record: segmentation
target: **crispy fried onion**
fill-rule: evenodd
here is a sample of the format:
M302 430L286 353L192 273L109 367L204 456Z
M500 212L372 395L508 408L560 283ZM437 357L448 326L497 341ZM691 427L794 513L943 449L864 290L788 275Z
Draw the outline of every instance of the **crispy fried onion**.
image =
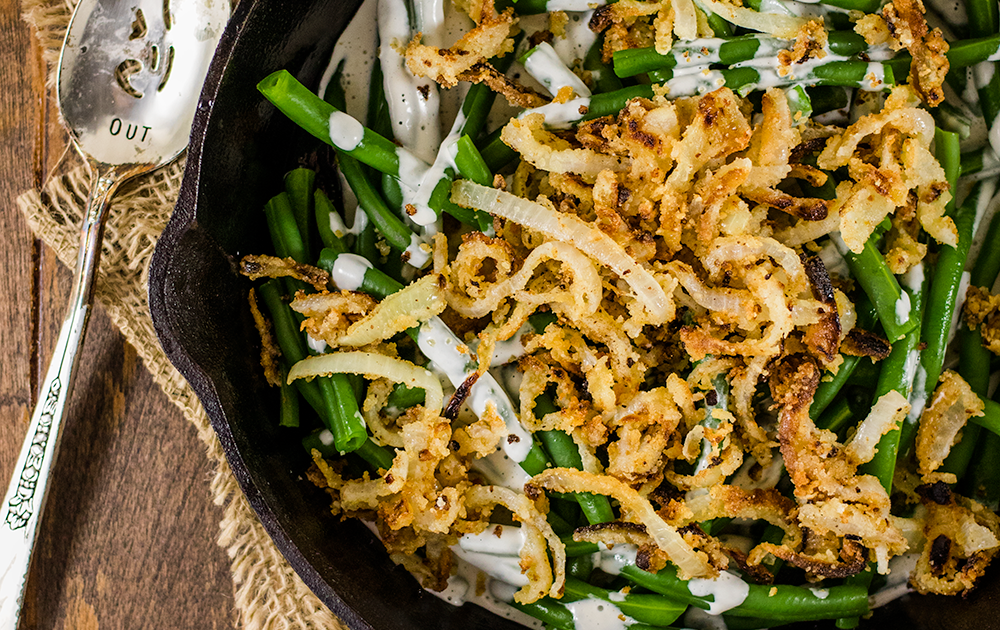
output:
M628 284L649 313L654 324L661 324L673 318L674 304L668 298L663 288L650 272L641 266L607 235L591 226L575 215L557 212L537 203L531 202L506 192L479 185L467 180L459 180L452 186L452 199L456 204L485 211L541 233L548 238L570 243L598 262L614 271Z
M818 315L824 310L822 303L811 300L804 302L795 299L790 306L787 295L794 296L810 289L809 280L799 256L791 249L770 238L742 235L715 239L702 261L713 280L722 283L733 284L740 276L756 303L758 312L754 321L741 327L748 330L760 330L759 335L747 334L743 341L728 340L706 328L684 327L681 332L681 337L689 353L695 361L709 354L754 357L773 357L780 351L782 342L796 326L816 323ZM775 271L769 264L755 265L755 263L772 260L778 265Z
M627 406L616 413L612 426L617 429L617 439L609 443L607 448L609 463L606 473L631 484L646 480L661 469L669 437L679 425L682 417L671 392L664 386L636 394Z
M610 476L599 476L576 470L561 468L547 470L532 478L525 486L525 493L530 497L538 497L543 489L561 492L590 492L612 497L617 500L628 519L642 524L657 545L679 569L678 573L683 580L698 577L714 577L718 573L709 562L706 554L693 548L674 527L666 523L655 511L649 501L628 485Z
M763 520L783 530L784 534L782 545L789 548L798 548L803 542L803 533L796 521L797 509L793 501L785 497L776 489L763 489L747 490L733 485L719 484L696 496L690 497L685 502L687 508L690 512L686 517L671 522L677 526L723 517L739 518L751 520ZM759 564L760 560L755 558L750 564Z
M975 586L976 582L984 573L987 566L1000 550L1000 522L993 512L974 501L949 493L945 485L946 496L939 496L934 500L923 500L927 513L923 534L927 540L910 581L918 592L946 595L966 594Z
M734 423L735 419L731 413L717 408L713 413L719 425L714 428L701 425L695 426L686 436L684 442L684 454L697 457L704 451L703 464L698 467L693 475L684 475L670 469L664 470L664 477L674 485L683 490L689 490L709 487L723 483L726 478L738 470L743 462L743 454L742 443L733 436ZM708 445L709 449L705 452L703 445Z
M882 111L864 116L839 135L831 137L817 159L818 166L829 171L847 165L853 182L842 182L837 189L837 198L844 201L839 206L841 236L850 249L858 254L877 224L897 208L906 206L911 190L917 190L917 214L923 228L940 243L956 246L957 234L953 221L943 215L944 207L951 198L944 172L930 151L930 145L934 135L934 122L929 113L918 108L912 89L907 86L895 87ZM859 145L867 139L873 146L866 152L859 152Z
M265 380L273 387L281 386L281 376L277 361L281 354L280 349L274 337L271 323L261 312L258 306L255 289L251 288L248 295L249 304L255 326L261 339L261 358L260 363L264 370Z
M770 554L812 575L830 578L844 578L857 574L866 568L868 561L867 549L849 537L845 537L840 552L836 554L830 550L815 554L808 554L794 551L785 545L775 545L771 543L762 543L753 549L748 559L751 565L760 563Z
M794 125L785 93L779 88L771 88L764 95L762 105L762 120L754 130L747 153L754 165L740 190L744 197L754 202L767 205L781 211L808 221L819 221L827 218L829 202L819 199L797 198L774 188L789 175L792 169L790 158L792 150L800 143L801 135Z
M298 263L292 258L282 258L266 255L247 255L242 258L240 265L240 272L251 279L290 277L310 284L318 291L324 291L330 281L330 275L324 270L310 265Z
M308 357L294 364L289 372L288 382L291 383L301 378L311 379L317 376L327 376L333 374L357 374L372 378L383 377L395 383L401 383L410 388L422 388L425 392L425 401L424 406L426 414L436 416L441 412L443 401L443 393L440 382L431 372L408 361L372 352L348 351Z
M895 0L883 7L881 12L891 36L890 46L894 51L905 47L912 55L909 76L909 83L914 86L924 102L934 107L944 100L943 83L949 68L949 62L946 56L949 47L940 28L930 30L926 21L924 4L919 0Z
M339 338L350 328L352 324L367 315L376 305L375 300L366 294L355 292L340 291L309 294L300 292L290 304L291 308L301 314L305 315L307 319L302 322L301 326L312 338L324 341L332 346L336 346Z
M499 486L477 486L468 489L465 494L465 505L468 510L480 510L486 518L494 505L502 505L526 528L525 543L521 550L521 567L528 579L528 584L515 594L515 601L523 604L533 602L545 596L561 597L565 580L565 547L534 503L528 497ZM551 566L546 551L546 545L553 556Z
M389 338L439 314L447 307L444 291L441 287L444 279L438 274L430 274L408 285L401 290L386 297L367 315L352 325L333 345L359 347Z
M973 330L979 329L985 347L995 354L1000 355L1000 296L993 296L986 287L970 286L967 292L963 310L964 319L969 328Z
M876 401L867 417L861 423L850 440L845 447L845 456L852 460L857 465L870 461L875 455L879 441L883 435L898 426L910 409L910 405L904 396L895 390L891 390Z
M780 38L791 39L797 36L799 30L810 21L805 18L796 17L780 13L759 12L745 7L727 3L719 0L702 0L698 3L706 10L718 15L734 25L761 32L768 33Z
M848 455L848 450L836 442L836 436L828 431L817 429L809 416L808 410L820 379L820 371L813 360L803 355L794 355L784 358L771 375L770 384L772 397L779 409L779 437L782 456L795 488L795 495L799 503L799 524L820 535L854 536L865 546L874 550L880 572L886 572L888 557L906 549L906 541L890 517L890 502L887 493L876 478L868 475L858 475L854 457L866 454L861 442L850 450L855 456ZM891 397L885 404L891 406Z
M959 439L959 433L965 425L970 417L984 415L984 403L972 390L968 383L953 371L947 370L942 375L926 409L921 416L916 439L916 453L919 473L926 476L938 469L943 463L953 446Z
M544 129L545 115L538 113L533 113L520 118L513 118L501 131L501 140L513 149L521 154L522 158L537 168L556 173L574 173L581 176L589 183L593 183L600 172L607 170L616 171L629 170L629 160L611 155L604 154L585 148L572 148L567 141Z
M600 277L594 262L571 244L555 241L546 242L531 251L517 272L513 273L513 259L508 245L502 239L490 239L477 232L466 236L450 269L447 296L448 304L464 317L479 318L494 312L505 300L512 299L518 303L535 307L545 304L564 304L566 308L583 316L590 315L599 308L603 291Z
M569 433L588 420L593 414L590 404L581 399L581 393L569 372L561 366L543 362L538 355L523 357L519 363L523 376L519 390L522 425L530 431L562 430ZM549 390L550 385L554 385L556 411L546 413L541 417L536 417L535 408L537 398ZM557 354L565 352L568 358L568 349L574 346L568 344L560 344L554 349ZM550 325L547 331L555 326Z
M372 441L380 446L390 446L398 448L403 448L403 438L395 419L389 417L385 414L387 401L393 386L387 379L374 379L368 386L362 406L362 412L367 426L372 432Z
M515 21L512 9L508 9L498 16L484 15L477 26L466 33L450 48L441 49L421 44L422 34L417 34L407 46L405 53L407 67L414 76L432 79L446 88L454 87L460 79L460 75L469 70L475 65L493 57L513 53L513 40L508 36Z
M730 287L713 287L704 282L688 264L674 259L665 266L668 271L678 282L683 291L678 290L675 295L680 303L689 307L697 305L707 310L713 321L718 324L733 323L743 330L753 330L757 326L753 323L762 309L754 300L749 291Z

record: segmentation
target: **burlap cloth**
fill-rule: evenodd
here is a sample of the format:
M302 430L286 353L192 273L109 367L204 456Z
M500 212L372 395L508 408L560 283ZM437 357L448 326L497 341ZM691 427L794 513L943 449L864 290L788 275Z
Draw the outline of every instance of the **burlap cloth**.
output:
M241 628L297 630L341 628L345 627L315 596L288 565L255 516L231 472L205 412L191 388L162 352L151 321L147 301L147 270L157 239L169 220L180 186L184 165L183 158L169 166L125 185L113 201L104 238L102 258L96 286L96 297L140 357L158 385L194 426L216 471L210 489L216 504L225 507L217 542L230 556L238 624ZM41 189L25 192L16 200L33 231L72 269L76 260L80 220L90 185L86 167L75 151L69 151ZM49 67L50 85L54 85L55 64L76 0L21 0L25 20L33 29Z

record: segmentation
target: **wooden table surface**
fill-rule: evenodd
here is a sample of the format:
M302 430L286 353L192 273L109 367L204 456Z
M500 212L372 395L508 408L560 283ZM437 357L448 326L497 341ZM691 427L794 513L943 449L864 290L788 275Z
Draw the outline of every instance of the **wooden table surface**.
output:
M99 306L92 316L36 551L21 624L22 629L100 630L221 629L234 627L233 590L226 553L215 544L222 510L212 504L208 485L213 472L193 429L155 384L136 354ZM22 19L19 0L0 0L0 181L0 327L0 481L7 487L69 297L71 274L30 231L14 201L21 192L39 185L65 148L55 106L44 86L45 68L33 36Z

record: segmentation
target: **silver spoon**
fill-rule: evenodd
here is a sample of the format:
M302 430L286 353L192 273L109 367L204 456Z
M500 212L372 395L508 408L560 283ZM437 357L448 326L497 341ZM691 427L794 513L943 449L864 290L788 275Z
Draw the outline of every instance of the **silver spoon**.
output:
M92 304L94 279L99 262L103 231L111 198L124 181L162 166L176 158L186 147L203 80L231 9L227 0L81 0L70 23L59 61L57 95L61 115L75 145L90 167L93 183L82 224L75 278L69 306L11 481L0 508L0 630L17 628L35 540L46 497L50 472L56 458L64 414L71 394L73 379Z

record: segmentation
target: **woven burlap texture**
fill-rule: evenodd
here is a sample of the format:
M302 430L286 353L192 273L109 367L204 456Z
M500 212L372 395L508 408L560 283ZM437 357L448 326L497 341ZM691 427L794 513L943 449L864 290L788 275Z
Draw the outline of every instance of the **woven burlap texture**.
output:
M156 241L168 221L179 191L184 165L184 159L125 185L113 201L104 238L102 258L94 295L136 351L159 386L196 429L210 459L217 467L210 489L216 504L225 507L218 542L230 556L238 626L248 629L305 630L344 627L295 574L263 529L235 481L205 412L191 388L162 352L154 331L147 303L147 272ZM78 246L79 227L91 181L86 166L76 152L69 152L41 189L28 191L16 200L31 228L67 266L74 267ZM76 0L22 0L23 14L38 40L50 69L50 86L54 67Z

